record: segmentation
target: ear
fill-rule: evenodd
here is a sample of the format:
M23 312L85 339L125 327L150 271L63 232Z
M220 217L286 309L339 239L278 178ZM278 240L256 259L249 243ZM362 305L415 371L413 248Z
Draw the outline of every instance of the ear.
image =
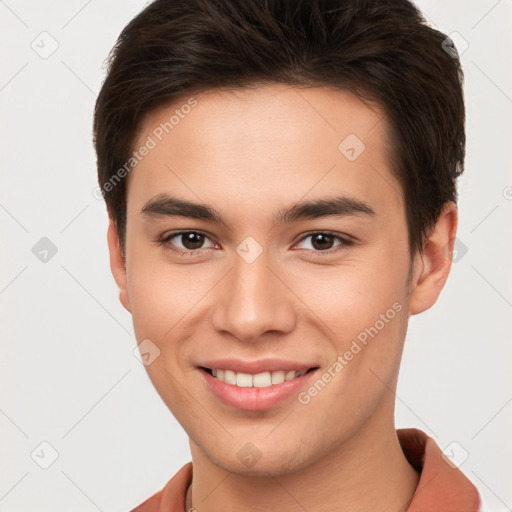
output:
M458 216L456 205L452 202L447 202L433 229L424 244L422 250L417 253L414 260L413 278L411 284L409 296L409 314L414 315L420 313L432 307L437 300L447 280L451 267L453 250L457 228Z
M109 225L107 235L110 258L110 267L114 278L119 289L119 299L124 308L131 312L127 290L127 279L125 262L121 250L117 228L112 218L109 215Z

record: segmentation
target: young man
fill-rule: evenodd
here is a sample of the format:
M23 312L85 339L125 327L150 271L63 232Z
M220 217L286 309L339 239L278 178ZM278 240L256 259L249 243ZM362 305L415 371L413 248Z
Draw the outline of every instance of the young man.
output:
M447 462L433 440L417 429L394 430L394 401L400 361L409 318L433 306L448 278L457 223L455 178L462 172L465 152L464 109L460 63L446 36L426 26L418 10L407 0L373 1L351 0L157 0L146 7L123 31L110 59L109 71L97 101L94 126L100 186L110 217L108 237L112 270L123 306L131 312L141 353L155 388L189 436L192 459L156 494L135 509L140 512L247 510L474 512L480 508L478 492L462 473Z

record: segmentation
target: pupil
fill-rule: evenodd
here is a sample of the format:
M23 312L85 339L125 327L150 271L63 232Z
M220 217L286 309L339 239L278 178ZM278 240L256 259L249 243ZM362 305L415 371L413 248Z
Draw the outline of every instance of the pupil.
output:
M326 247L331 245L332 245L332 236L330 235L322 234L318 234L313 237L313 241L312 242L314 247L318 250L325 249L329 249L330 247ZM321 243L322 240L327 240L327 246L326 245ZM319 241L320 243L319 247L315 246L317 245Z
M204 236L198 233L189 233L187 234L183 234L182 237L182 242L184 246L188 249L195 249L200 248L203 242L202 237Z

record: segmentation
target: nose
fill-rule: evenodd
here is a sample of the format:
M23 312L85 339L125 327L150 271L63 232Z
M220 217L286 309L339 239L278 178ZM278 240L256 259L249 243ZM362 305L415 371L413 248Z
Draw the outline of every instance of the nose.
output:
M246 342L256 342L267 332L284 334L290 332L294 329L296 321L296 313L293 300L294 295L285 282L284 276L280 276L279 269L273 266L264 252L256 261L249 263L236 255L233 267L222 281L222 286L216 286L217 295L213 313L211 317L214 328L221 333L229 333L239 340Z

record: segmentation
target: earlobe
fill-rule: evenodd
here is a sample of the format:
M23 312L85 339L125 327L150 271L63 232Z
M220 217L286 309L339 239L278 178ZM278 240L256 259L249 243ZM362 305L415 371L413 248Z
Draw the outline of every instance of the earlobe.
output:
M110 258L110 265L113 276L119 289L119 294L120 302L126 310L131 311L127 289L127 278L125 261L122 254L117 229L113 219L109 216L109 225L107 235Z
M456 205L452 202L447 202L443 210L429 236L425 242L422 251L417 254L414 263L414 272L409 295L409 314L414 315L422 312L433 306L437 300L446 282L451 268L453 248L456 234L458 218Z

